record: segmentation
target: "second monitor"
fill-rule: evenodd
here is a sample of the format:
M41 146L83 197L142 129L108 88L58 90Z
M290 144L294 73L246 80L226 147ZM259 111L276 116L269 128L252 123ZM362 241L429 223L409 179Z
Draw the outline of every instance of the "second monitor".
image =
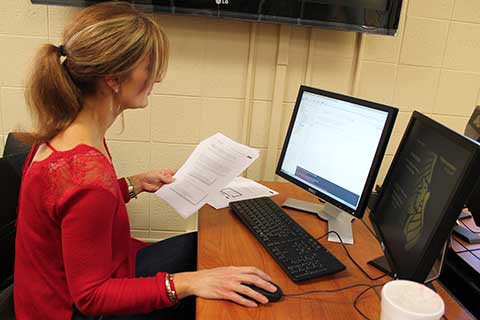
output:
M276 171L278 175L313 194L327 202L324 206L317 204L292 199L288 199L284 205L306 211L314 212L321 218L328 221L329 231L336 231L341 235L343 242L353 243L351 221L353 217L362 218L369 196L378 173L394 123L398 110L395 108L360 99L301 85ZM329 241L339 241L335 235L330 234Z

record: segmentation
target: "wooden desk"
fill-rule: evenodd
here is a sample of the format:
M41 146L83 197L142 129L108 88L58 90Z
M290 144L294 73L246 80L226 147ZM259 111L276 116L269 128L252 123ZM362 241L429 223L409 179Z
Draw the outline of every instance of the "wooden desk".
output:
M324 239L320 242L326 247L341 261L347 266L346 270L336 274L297 284L291 281L245 226L239 221L229 209L215 210L208 206L200 209L198 243L198 270L221 266L238 265L253 265L267 272L282 289L284 293L297 293L314 290L334 289L360 283L377 284L390 280L386 277L377 281L369 281L348 258L340 244L330 243ZM320 293L297 297L285 297L278 302L260 306L256 308L246 308L229 301L208 300L197 297L197 319L341 319L364 319L353 309L353 300L365 288L356 288L335 293ZM355 245L349 247L351 254L373 278L382 274L366 263L368 261L381 255L382 251L375 239L360 221L354 221L353 226ZM286 210L294 219L316 238L326 233L327 229L326 223L311 215L292 210ZM290 183L263 183L281 194L272 198L280 205L287 196L305 200L317 201L313 196L291 184ZM449 319L473 319L443 288L439 283L434 285L446 303L446 314ZM359 300L358 307L371 319L378 319L380 312L380 300L371 289Z

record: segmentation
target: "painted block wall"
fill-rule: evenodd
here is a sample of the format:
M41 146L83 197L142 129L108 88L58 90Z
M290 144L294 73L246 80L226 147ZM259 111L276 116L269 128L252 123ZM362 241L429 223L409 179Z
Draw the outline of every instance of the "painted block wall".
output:
M171 53L168 73L163 82L155 86L147 109L125 112L125 130L121 132L121 121L117 121L108 132L107 138L119 177L153 168L180 167L198 142L216 132L221 132L234 139L259 149L262 155L246 172L247 177L259 180L279 180L274 172L299 85L305 84L396 106L400 111L377 182L382 182L412 111L417 110L430 116L455 130L462 132L475 105L480 103L480 2L475 0L404 0L399 30L395 37L391 37L312 28L203 18L156 15L155 18L168 34L171 44ZM23 96L26 76L36 49L44 42L60 44L63 27L78 9L55 6L33 5L27 0L2 0L0 6L0 152L6 136L12 130L30 128L31 124ZM143 239L161 239L197 228L196 216L184 220L163 202L151 195L143 195L128 205L133 235Z

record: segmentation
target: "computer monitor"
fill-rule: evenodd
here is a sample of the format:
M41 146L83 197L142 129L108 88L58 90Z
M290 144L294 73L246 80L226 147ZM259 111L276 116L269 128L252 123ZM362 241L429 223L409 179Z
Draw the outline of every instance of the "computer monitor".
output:
M421 282L427 282L439 276L441 269L442 261L434 268L435 262L445 248L455 222L480 173L480 147L476 142L440 124L420 113L414 112L407 127L379 194L377 203L370 216L373 225L383 245L387 266L378 266L384 271L391 271L393 277Z
M291 199L286 200L285 206L316 213L323 219L328 220L329 230L339 232L344 243L353 243L351 224L353 217L362 218L390 136L398 110L392 107L336 93L305 86L301 86L298 95L277 167L276 174L311 193L326 202L325 206ZM329 241L339 241L335 234L330 234Z
M477 226L480 226L480 177L478 177L477 184L473 189L465 205L471 213ZM467 124L464 132L466 136L480 143L480 106L477 106L474 110ZM463 225L460 224L455 226L453 230L456 235L461 238L465 241L469 243L475 244L480 243L480 234L474 232L469 228L467 228ZM470 215L462 211L458 220L470 217Z

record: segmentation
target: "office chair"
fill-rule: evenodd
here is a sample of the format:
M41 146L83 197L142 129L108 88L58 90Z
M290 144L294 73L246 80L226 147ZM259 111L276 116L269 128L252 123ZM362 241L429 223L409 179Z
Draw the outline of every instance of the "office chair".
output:
M22 142L16 138L14 133L9 133L7 137L6 143L4 148L3 157L11 157L10 162L14 170L18 175L22 176L22 170L23 164L27 155L31 148L31 146L26 144Z
M13 296L13 275L15 252L15 245L16 225L18 198L22 174L22 166L29 151L30 147L17 140L11 132L8 136L4 151L3 158L0 158L0 175L2 179L0 186L0 193L2 196L0 203L0 303L0 319L15 319L14 313Z

